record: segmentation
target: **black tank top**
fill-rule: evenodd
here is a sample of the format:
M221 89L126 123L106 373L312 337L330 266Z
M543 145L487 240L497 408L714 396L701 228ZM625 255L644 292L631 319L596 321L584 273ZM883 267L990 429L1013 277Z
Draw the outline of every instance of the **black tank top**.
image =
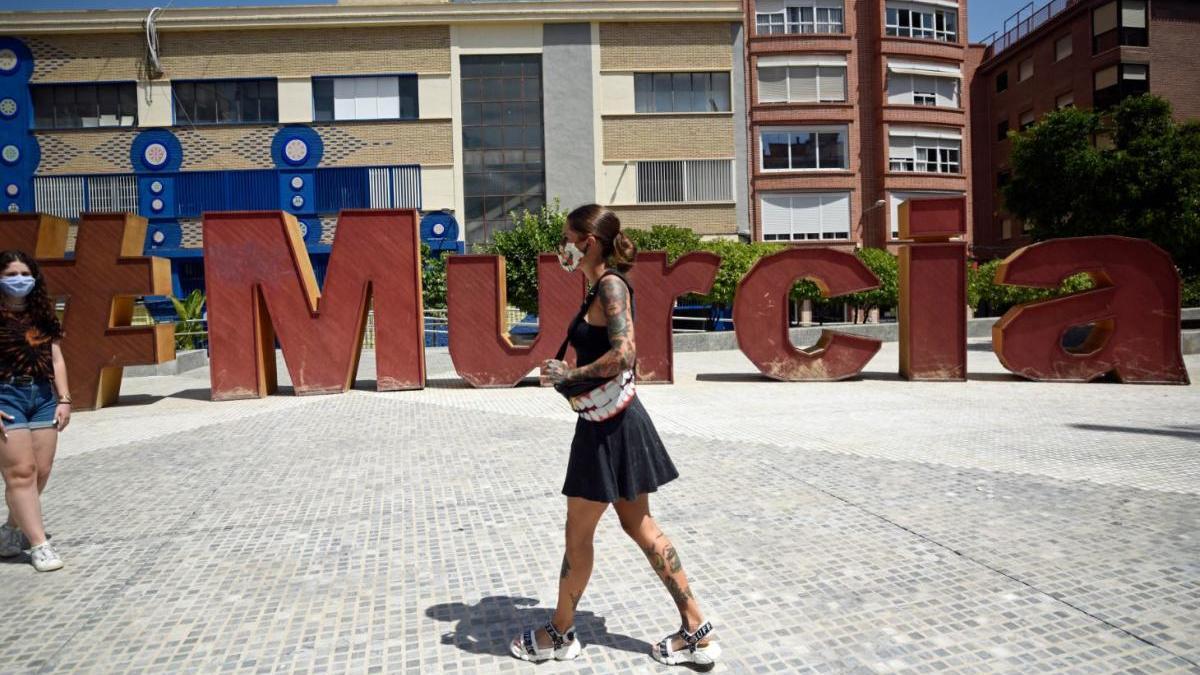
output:
M576 354L576 367L585 366L595 361L611 349L612 345L608 338L607 325L596 326L588 323L585 319L586 312L573 321L568 330L568 339ZM601 276L588 294L587 302L589 307L598 295L600 279L609 274L619 276L629 289L631 305L631 317L636 310L633 298L632 288L624 275L615 270L608 270Z

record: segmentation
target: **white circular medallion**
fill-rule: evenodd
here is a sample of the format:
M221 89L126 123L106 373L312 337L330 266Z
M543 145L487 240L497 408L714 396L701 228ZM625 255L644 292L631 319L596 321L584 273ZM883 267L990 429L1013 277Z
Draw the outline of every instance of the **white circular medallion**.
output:
M305 201L302 195L294 195L291 200L292 206L297 209L303 207Z
M16 101L12 98L0 99L0 115L6 118L10 118L16 115L18 108Z
M155 142L147 145L143 152L143 157L146 164L152 168L159 168L166 164L168 157L168 149L161 143Z
M286 143L283 151L286 159L293 163L300 163L304 161L308 154L308 145L301 139L297 138L293 138Z
M445 232L445 225L441 223L437 223L433 225L432 231L434 235L438 236L442 236Z
M0 72L9 73L15 70L18 64L18 58L15 52L11 49L6 48L4 49L0 49Z
M152 237L154 243L158 244L162 244L165 240L165 234L160 230L156 230Z
M20 149L15 145L5 145L0 152L0 159L9 164L15 164L20 158Z
M17 203L13 202L7 206L9 213L17 213L20 207Z
M163 182L156 180L150 184L150 189L153 194L161 194L163 190Z
M299 176L296 176L291 179L290 184L293 189L298 190L304 187L304 182L303 178Z
M18 185L10 183L6 187L5 191L7 196L15 198L19 195L20 189Z
M307 224L302 221L299 224L300 234L301 232L302 237L307 237L308 233L308 228Z
M152 200L151 205L152 210L156 212L162 211L164 207L164 203L162 199L156 198Z

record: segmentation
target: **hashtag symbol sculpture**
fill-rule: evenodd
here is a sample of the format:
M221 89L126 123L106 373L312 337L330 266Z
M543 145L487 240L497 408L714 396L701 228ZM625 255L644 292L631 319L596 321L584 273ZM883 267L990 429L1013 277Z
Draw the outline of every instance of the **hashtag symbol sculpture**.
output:
M175 358L173 324L131 327L135 298L144 295L163 295L171 293L169 262L165 258L141 256L147 225L146 219L127 213L84 214L78 230L74 259L66 259L67 221L42 214L0 214L0 249L19 249L36 256L52 297L65 298L63 350L74 408L83 410L99 408L117 401L123 370L126 366L161 363Z

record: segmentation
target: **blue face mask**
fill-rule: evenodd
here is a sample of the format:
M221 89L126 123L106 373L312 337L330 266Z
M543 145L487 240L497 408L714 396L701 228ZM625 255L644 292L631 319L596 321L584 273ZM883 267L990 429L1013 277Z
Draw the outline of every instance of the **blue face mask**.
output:
M23 298L29 295L35 285L35 279L31 276L17 275L19 276L10 276L0 277L0 288L5 294L18 298Z

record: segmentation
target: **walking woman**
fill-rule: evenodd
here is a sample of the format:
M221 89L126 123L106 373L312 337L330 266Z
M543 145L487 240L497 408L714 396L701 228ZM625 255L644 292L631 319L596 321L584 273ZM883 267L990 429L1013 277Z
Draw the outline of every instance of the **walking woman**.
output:
M48 542L43 525L40 496L49 477L57 445L57 435L69 424L71 407L65 365L61 349L62 329L37 264L31 257L20 251L0 251L0 471L3 475L9 520L0 527L0 557L11 557L27 550L37 572L61 569L63 562Z
M652 657L667 665L686 664L703 672L712 668L720 654L719 646L711 639L712 625L706 621L691 591L678 552L649 513L649 493L679 476L645 409L634 394L631 398L615 395L607 403L628 404L621 412L596 422L606 414L600 404L578 418L562 493L567 496L566 548L561 565L557 606L553 619L540 629L527 629L510 643L511 654L526 661L565 660L577 658L582 648L574 627L574 614L593 570L593 537L600 519L611 502L625 531L642 550L671 595L681 617L681 628L652 647ZM559 258L566 270L582 269L591 286L584 308L568 329L568 339L578 357L575 369L556 358L543 363L543 375L556 384L611 378L631 384L635 361L633 291L623 273L631 268L637 248L621 231L618 217L608 209L594 204L579 207L568 215L559 248Z

